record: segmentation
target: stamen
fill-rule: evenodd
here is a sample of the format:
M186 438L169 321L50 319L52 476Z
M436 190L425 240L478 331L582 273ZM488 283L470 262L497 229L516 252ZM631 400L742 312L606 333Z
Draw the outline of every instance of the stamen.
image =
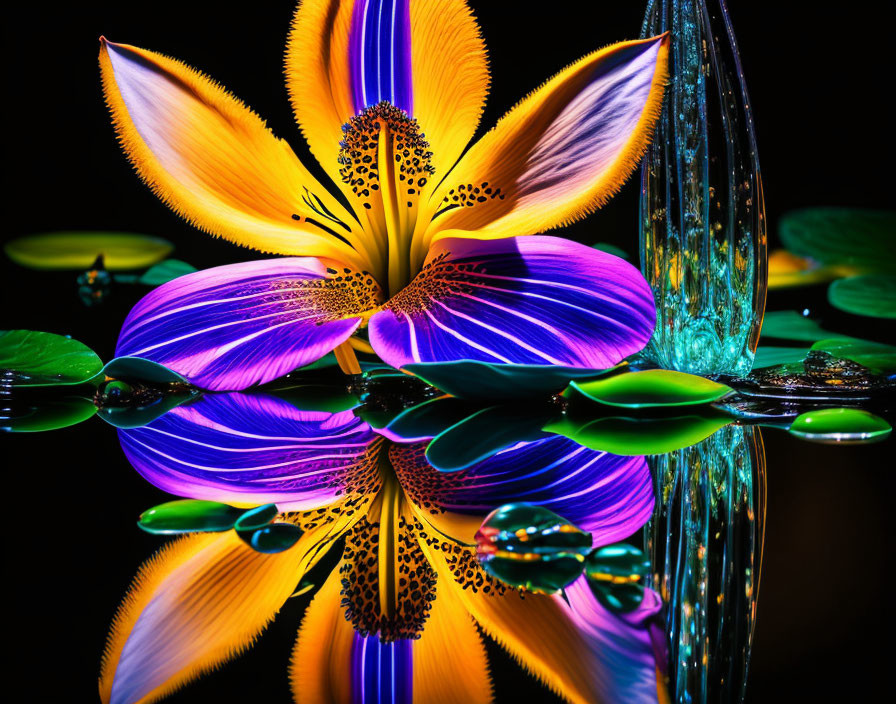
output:
M341 179L361 201L364 209L372 209L373 194L381 189L381 174L377 156L380 132L383 127L387 128L393 140L392 147L395 173L406 198L402 198L408 207L412 207L412 202L434 172L431 162L432 155L424 134L420 132L417 120L410 118L406 112L384 101L366 109L343 125L343 139L340 143L339 161Z

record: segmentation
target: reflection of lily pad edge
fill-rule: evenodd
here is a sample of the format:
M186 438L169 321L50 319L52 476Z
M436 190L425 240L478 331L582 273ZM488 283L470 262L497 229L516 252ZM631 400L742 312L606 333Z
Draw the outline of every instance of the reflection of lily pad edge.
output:
M496 401L529 398L560 393L567 387L571 380L593 378L601 376L621 367L604 370L545 365L505 364L493 364L472 360L460 360L446 363L423 363L404 365L403 370L413 374L428 383L453 396L468 399Z
M14 387L36 387L62 385L75 385L85 383L100 373L103 367L101 359L88 347L75 339L52 333L27 330L0 331L0 370L11 373L11 382Z
M9 432L41 432L66 428L81 423L97 413L97 408L91 399L79 396L66 396L59 398L42 399L38 402L20 407L0 410L0 431Z

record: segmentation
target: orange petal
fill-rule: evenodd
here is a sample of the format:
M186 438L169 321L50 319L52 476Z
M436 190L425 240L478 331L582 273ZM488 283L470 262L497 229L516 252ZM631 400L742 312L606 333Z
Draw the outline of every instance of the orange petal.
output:
M285 142L276 138L257 115L203 74L182 63L156 53L102 40L99 58L104 91L120 141L139 174L166 204L199 228L234 242L266 252L326 257L366 269L368 258L354 218L311 176Z
M651 137L658 116L667 75L668 36L616 44L587 56L557 74L504 116L495 127L470 149L433 195L434 207L442 208L415 249L417 258L423 255L434 237L463 236L486 239L537 233L581 218L607 201L635 169Z
M415 704L473 704L492 702L492 690L486 653L482 640L469 613L456 593L453 583L441 582L437 587L436 596L431 613L421 636L413 645L413 696Z
M432 160L437 179L452 167L471 139L479 123L490 82L485 45L474 17L463 0L412 0L410 6L414 115L418 120L433 153Z
M511 655L555 692L567 700L579 704L616 701L656 701L655 668L651 665L648 672L648 686L639 688L637 697L632 691L622 695L614 686L617 679L616 666L628 667L628 661L619 659L617 653L626 649L625 642L612 643L608 649L606 638L596 638L592 628L582 627L583 621L561 597L528 593L524 595L487 575L477 561L474 550L444 539L433 531L426 535L421 524L417 531L422 534L421 544L437 574L439 587L451 585L463 606L487 633L506 649Z
M341 581L339 569L335 569L314 597L305 614L293 652L290 667L290 679L294 700L303 704L352 704L351 659L354 630L350 623L346 620L341 602Z
M313 534L304 535L295 546L279 554L263 554L250 549L233 531L222 534L191 535L173 541L142 566L115 617L103 659L100 682L100 692L103 703L128 704L153 702L246 649L273 618L294 589L304 569L309 546L314 543Z
M489 79L484 43L474 18L463 0L410 0L410 14L413 117L417 118L433 150L433 164L442 174L453 165L475 132L484 105ZM304 0L296 12L288 43L286 61L287 83L296 117L313 153L334 181L339 182L337 159L342 125L356 114L353 97L349 50L354 0Z
M348 54L349 38L354 0L303 0L297 8L288 40L285 63L287 87L296 118L314 156L334 182L343 187L339 173L338 157L342 135L341 126L354 115Z

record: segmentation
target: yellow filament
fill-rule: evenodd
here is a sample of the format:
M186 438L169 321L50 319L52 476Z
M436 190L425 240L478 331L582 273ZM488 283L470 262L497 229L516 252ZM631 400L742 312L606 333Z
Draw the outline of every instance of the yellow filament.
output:
M399 206L396 179L393 143L393 135L384 121L379 121L377 164L382 205L385 217L388 241L388 277L389 295L392 295L406 285L409 280L409 259L408 255L409 243L406 236L407 224L407 213Z
M383 616L390 619L395 615L397 596L397 583L396 579L397 559L398 521L401 495L399 485L390 466L383 470L383 486L381 495L378 552L378 585L380 609ZM381 456L387 464L388 453L382 451Z
M368 354L375 354L375 351L367 341L360 338L352 337L348 339L348 342L352 348L356 351Z
M347 341L340 344L334 351L338 365L343 372L348 375L354 375L361 374L362 371L358 362L350 341Z

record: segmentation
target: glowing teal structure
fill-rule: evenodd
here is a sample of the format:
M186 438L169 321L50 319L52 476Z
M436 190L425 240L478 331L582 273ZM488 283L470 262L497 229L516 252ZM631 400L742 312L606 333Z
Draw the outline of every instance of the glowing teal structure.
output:
M670 81L656 134L642 166L640 213L640 240L642 269L655 294L658 316L656 331L643 356L646 361L677 370L708 375L744 375L750 372L765 304L767 269L767 248L763 196L751 108L725 0L649 0L641 36L671 32Z

